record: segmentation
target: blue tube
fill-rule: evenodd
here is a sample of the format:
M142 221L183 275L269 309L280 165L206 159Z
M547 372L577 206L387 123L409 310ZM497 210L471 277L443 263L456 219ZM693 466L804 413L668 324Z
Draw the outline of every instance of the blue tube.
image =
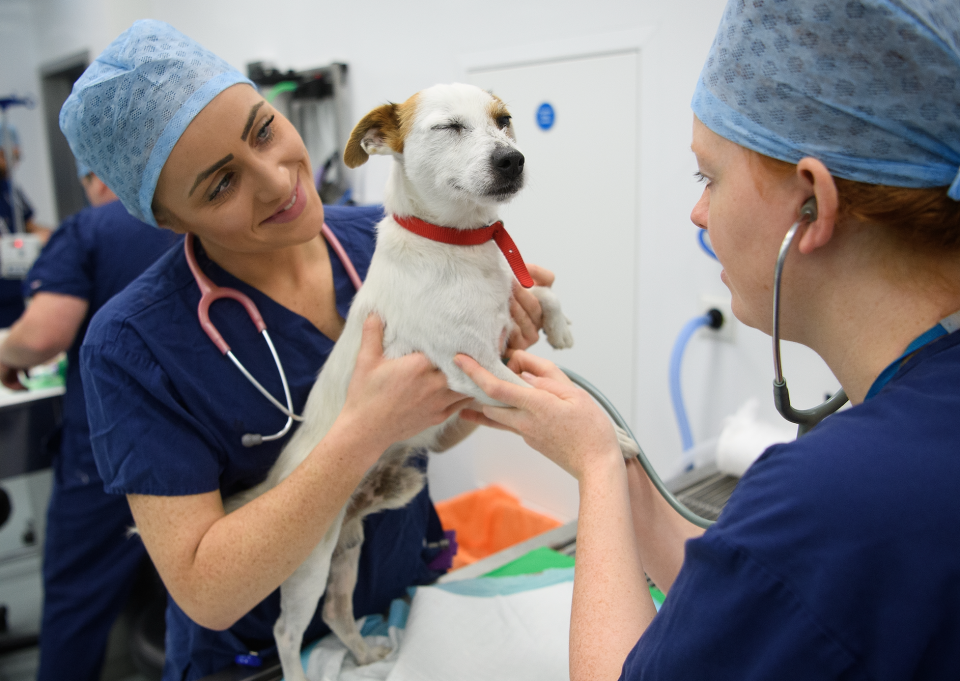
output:
M697 235L698 241L703 251L712 258L718 261L716 254L709 243L708 238L708 232L704 229L698 229L698 233Z
M683 452L693 448L693 439L682 395L681 380L681 370L683 355L688 342L692 336L700 327L710 325L712 321L711 315L702 315L688 321L682 329L675 342L671 356L669 375L670 390L674 411L681 437ZM689 464L686 468L692 468Z

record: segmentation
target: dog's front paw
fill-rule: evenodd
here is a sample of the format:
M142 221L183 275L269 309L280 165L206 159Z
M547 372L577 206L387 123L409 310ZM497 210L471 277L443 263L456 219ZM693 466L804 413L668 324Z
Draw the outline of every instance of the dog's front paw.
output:
M550 345L556 349L567 349L573 346L573 335L570 327L572 323L561 313L553 315L545 315L544 320L543 329Z
M549 287L535 286L530 290L540 303L542 311L542 328L551 346L557 349L566 349L573 346L573 337L570 328L572 322L563 314L559 300L556 295Z
M636 458L640 453L640 449L638 445L630 435L622 428L616 425L614 426L622 454L626 460Z

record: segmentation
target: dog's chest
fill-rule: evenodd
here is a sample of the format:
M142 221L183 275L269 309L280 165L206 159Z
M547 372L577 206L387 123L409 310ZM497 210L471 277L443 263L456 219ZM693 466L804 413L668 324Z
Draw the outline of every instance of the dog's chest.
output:
M493 243L476 246L454 246L439 244L411 235L382 232L363 293L370 293L369 308L378 312L386 322L385 347L390 355L432 350L443 354L467 351L480 345L499 346L511 321L509 309L513 276L502 255Z

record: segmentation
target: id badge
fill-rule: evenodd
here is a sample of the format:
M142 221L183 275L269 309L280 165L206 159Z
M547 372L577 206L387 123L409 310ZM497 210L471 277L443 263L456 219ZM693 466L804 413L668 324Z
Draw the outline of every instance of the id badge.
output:
M24 279L41 251L42 244L38 235L26 233L0 235L0 278L7 279Z

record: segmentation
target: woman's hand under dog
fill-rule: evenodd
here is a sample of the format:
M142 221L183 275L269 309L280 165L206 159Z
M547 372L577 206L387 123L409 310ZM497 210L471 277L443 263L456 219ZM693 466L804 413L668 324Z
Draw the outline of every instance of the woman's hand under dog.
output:
M512 431L522 436L528 445L545 455L581 482L585 476L607 464L623 466L623 459L615 432L607 416L585 391L576 386L551 362L522 351L516 351L507 365L530 385L532 389L499 380L467 355L457 355L454 362L488 395L512 408L484 406L481 412L466 408L461 414L462 418L481 424Z
M518 350L524 350L538 341L543 320L543 315L540 303L536 297L528 290L522 287L518 282L514 280L510 304L510 312L515 324L507 339L507 356ZM527 267L532 278L537 286L551 287L555 279L554 273L547 269L530 263Z
M421 353L415 353L396 359L386 359L383 355L383 322L377 315L371 315L364 323L361 345L343 409L341 414L363 425L372 439L380 445L378 455L392 444L416 435L431 426L438 425L473 400L449 389L445 375Z

